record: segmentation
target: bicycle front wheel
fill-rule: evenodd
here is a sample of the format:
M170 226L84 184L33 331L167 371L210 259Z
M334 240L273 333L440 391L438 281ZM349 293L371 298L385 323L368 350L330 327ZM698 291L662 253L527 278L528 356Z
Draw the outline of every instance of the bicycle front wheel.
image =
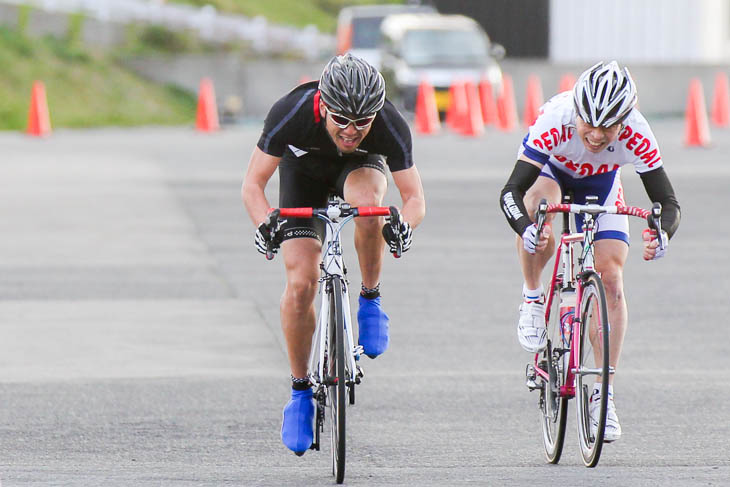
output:
M568 405L568 397L560 393L566 381L567 369L567 362L569 355L569 336L564 335L571 331L562 329L560 313L560 289L554 289L549 318L547 325L548 336L547 347L540 355L538 364L541 369L548 372L549 380L543 382L543 386L540 392L539 402L543 435L543 441L546 457L549 463L555 464L559 462L562 452L565 434Z
M328 348L329 352L328 377L332 432L332 462L333 474L336 478L336 482L340 484L344 481L346 448L346 413L347 393L345 368L346 353L344 345L345 341L344 332L343 285L340 279L334 278L331 282L329 301L330 309L328 331Z
M588 467L595 467L599 460L603 444L608 396L609 370L609 327L605 291L600 277L594 272L583 279L583 287L580 305L580 334L578 342L578 368L576 375L577 424L580 449L584 464ZM595 383L600 385L600 399L594 396L593 400L598 402L591 403Z

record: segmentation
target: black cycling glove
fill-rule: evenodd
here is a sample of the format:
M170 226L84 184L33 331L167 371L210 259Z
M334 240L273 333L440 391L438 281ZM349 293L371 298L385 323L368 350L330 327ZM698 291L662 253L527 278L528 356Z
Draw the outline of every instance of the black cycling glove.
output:
M401 245L401 252L406 252L410 247L412 243L412 228L407 222L401 221L399 225L399 230L396 234L393 230L392 226L389 222L385 224L382 229L382 233L391 253L397 252L399 242Z
M279 249L283 239L280 231L271 232L269 226L265 223L261 223L258 227L255 233L255 246L257 251L265 255L267 254L267 249L270 243L270 250L275 254Z

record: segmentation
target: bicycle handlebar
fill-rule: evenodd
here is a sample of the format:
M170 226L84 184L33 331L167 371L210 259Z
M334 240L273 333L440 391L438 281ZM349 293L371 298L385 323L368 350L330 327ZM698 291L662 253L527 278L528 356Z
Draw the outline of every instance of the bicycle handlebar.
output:
M309 207L289 208L271 208L264 223L272 234L277 231L282 218L310 218L318 216L324 217L329 219L352 216L355 217L377 217L381 216L388 217L388 221L392 228L395 235L399 235L400 231L401 216L398 208L394 206L386 207L352 207L347 203L341 203L336 205L332 205L326 208L313 208ZM268 241L266 256L267 260L271 260L274 258L273 243ZM402 254L402 242L399 241L396 252L393 252L394 257L400 258Z
M649 227L657 232L660 248L664 249L666 245L665 239L661 229L661 220L662 208L661 203L657 202L653 203L652 209L648 210L643 208L631 206L604 206L592 204L583 205L570 203L552 204L548 204L546 199L542 198L540 202L536 214L536 219L538 235L542 232L546 218L546 213L588 213L595 216L603 213L633 216L646 219Z
M346 217L352 215L359 217L384 216L391 216L391 210L387 207L351 207L348 205L340 205L327 208L287 208L271 209L271 212L278 211L277 217L292 218L311 218L318 215L326 216L330 218L337 217Z

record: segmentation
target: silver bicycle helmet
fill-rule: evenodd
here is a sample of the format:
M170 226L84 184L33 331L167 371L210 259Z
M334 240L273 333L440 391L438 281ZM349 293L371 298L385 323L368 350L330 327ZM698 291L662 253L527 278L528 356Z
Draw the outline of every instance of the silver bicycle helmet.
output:
M354 119L371 116L383 107L385 100L385 82L381 74L372 66L365 61L348 53L344 55L334 57L324 68L319 84L321 99L331 111Z
M627 68L620 69L616 61L612 61L608 64L598 63L581 74L573 89L573 98L580 117L587 123L595 127L608 127L622 121L630 112L637 103L637 95L635 85Z

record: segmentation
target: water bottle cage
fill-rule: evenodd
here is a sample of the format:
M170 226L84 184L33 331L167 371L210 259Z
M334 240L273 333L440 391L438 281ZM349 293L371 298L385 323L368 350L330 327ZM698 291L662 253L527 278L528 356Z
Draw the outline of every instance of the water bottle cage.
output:
M575 312L575 308L571 307L566 310L561 309L560 321L561 327L561 336L563 343L565 347L570 347L570 342L572 330L572 325L574 320Z

